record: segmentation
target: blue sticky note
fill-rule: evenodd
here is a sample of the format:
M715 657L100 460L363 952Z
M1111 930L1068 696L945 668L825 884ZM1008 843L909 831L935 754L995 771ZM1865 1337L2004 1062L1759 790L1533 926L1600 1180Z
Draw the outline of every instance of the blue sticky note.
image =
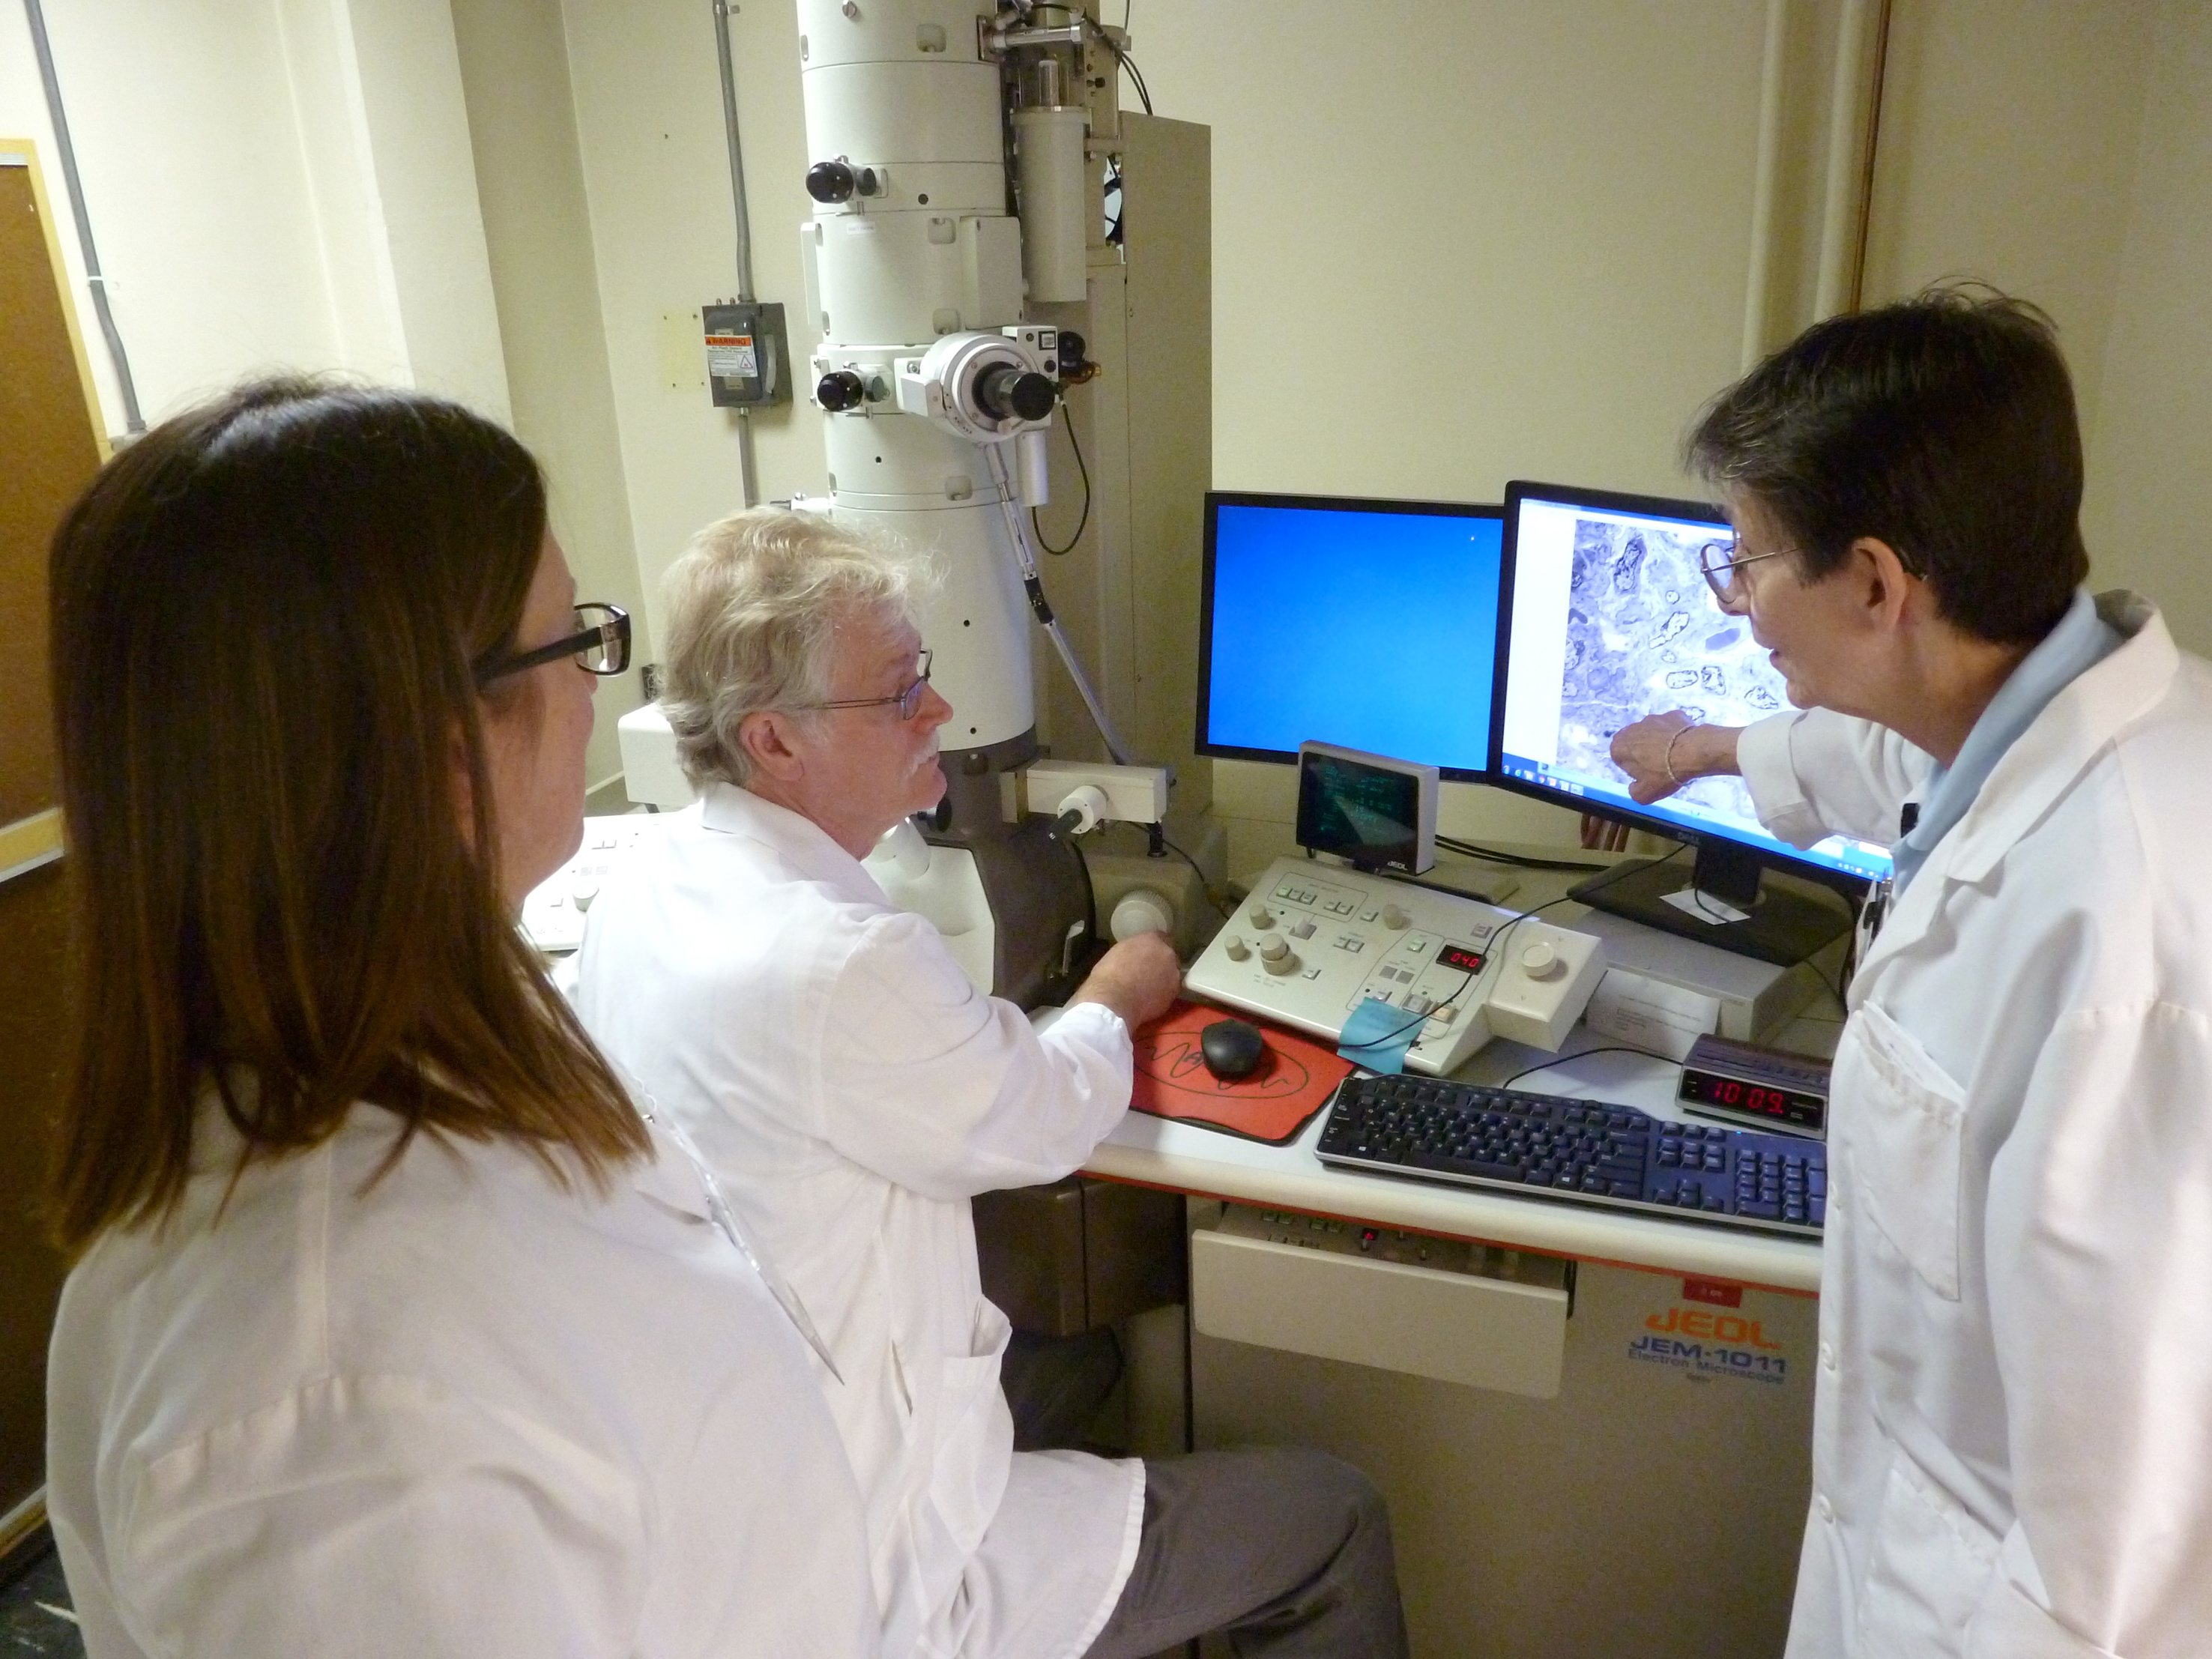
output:
M1341 1057L1378 1073L1401 1073L1406 1051L1418 1037L1425 1022L1425 1018L1370 996L1356 1008L1342 1027L1338 1054Z

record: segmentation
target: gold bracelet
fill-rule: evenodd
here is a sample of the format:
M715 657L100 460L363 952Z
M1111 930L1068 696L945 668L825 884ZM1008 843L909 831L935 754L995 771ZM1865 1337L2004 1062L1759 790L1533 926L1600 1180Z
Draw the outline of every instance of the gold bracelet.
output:
M1672 763L1672 755L1676 742L1689 731L1696 729L1702 723L1694 721L1678 729L1671 735L1662 756L1662 766L1671 784L1678 789L1685 786L1686 781L1678 776Z

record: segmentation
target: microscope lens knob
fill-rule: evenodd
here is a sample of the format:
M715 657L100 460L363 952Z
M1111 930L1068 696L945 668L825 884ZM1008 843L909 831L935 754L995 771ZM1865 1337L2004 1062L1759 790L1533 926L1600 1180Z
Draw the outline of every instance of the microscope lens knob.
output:
M1258 945L1258 954L1266 970L1270 975L1283 976L1295 971L1299 965L1299 960L1282 935L1269 933L1261 939Z
M822 376L817 386L817 400L824 410L830 412L842 412L858 406L866 400L866 389L859 374L848 369L833 371Z
M1058 394L1053 382L1044 374L1033 372L1020 376L1012 382L1008 391L1008 399L1015 413L1026 421L1044 421L1053 414Z
M1386 904L1383 908L1381 918L1385 927L1393 931L1403 930L1409 925L1411 918L1407 913L1395 904Z
M826 204L842 202L850 198L859 183L854 171L847 163L836 161L825 161L813 165L805 174L805 187L811 198Z
M1227 939L1224 947L1224 952L1232 961L1245 961L1251 954L1250 948L1241 935L1231 934Z
M1555 977L1565 967L1553 946L1549 942L1540 942L1530 945L1522 951L1521 960L1523 969L1531 979L1543 980Z
M1276 919L1264 903L1255 902L1248 913L1249 920L1253 926L1264 930L1273 927Z
M599 889L597 881L588 877L577 878L572 886L571 897L579 912L588 911L599 895Z

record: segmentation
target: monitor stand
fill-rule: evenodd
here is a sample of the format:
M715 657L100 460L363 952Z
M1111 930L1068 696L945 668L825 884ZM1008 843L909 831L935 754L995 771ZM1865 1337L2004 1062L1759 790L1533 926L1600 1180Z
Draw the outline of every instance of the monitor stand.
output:
M1700 845L1687 883L1678 858L1626 860L1571 889L1569 897L1656 928L1780 966L1789 967L1808 957L1848 929L1851 918L1839 899L1832 904L1773 882L1761 883L1762 866L1755 854L1728 846Z

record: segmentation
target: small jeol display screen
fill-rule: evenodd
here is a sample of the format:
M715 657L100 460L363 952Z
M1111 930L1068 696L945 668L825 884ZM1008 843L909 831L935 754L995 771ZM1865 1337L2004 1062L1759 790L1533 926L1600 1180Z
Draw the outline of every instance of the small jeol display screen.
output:
M1419 779L1402 771L1362 764L1337 756L1310 752L1302 756L1297 817L1297 841L1304 847L1337 854L1369 868L1388 864L1412 868L1420 823Z
M1730 1114L1767 1121L1808 1133L1818 1133L1824 1128L1825 1101L1821 1096L1753 1082L1722 1073L1685 1067L1678 1098L1710 1112Z
M1436 959L1437 963L1470 975L1478 974L1483 969L1486 958L1480 952L1462 945L1446 944L1438 951Z

